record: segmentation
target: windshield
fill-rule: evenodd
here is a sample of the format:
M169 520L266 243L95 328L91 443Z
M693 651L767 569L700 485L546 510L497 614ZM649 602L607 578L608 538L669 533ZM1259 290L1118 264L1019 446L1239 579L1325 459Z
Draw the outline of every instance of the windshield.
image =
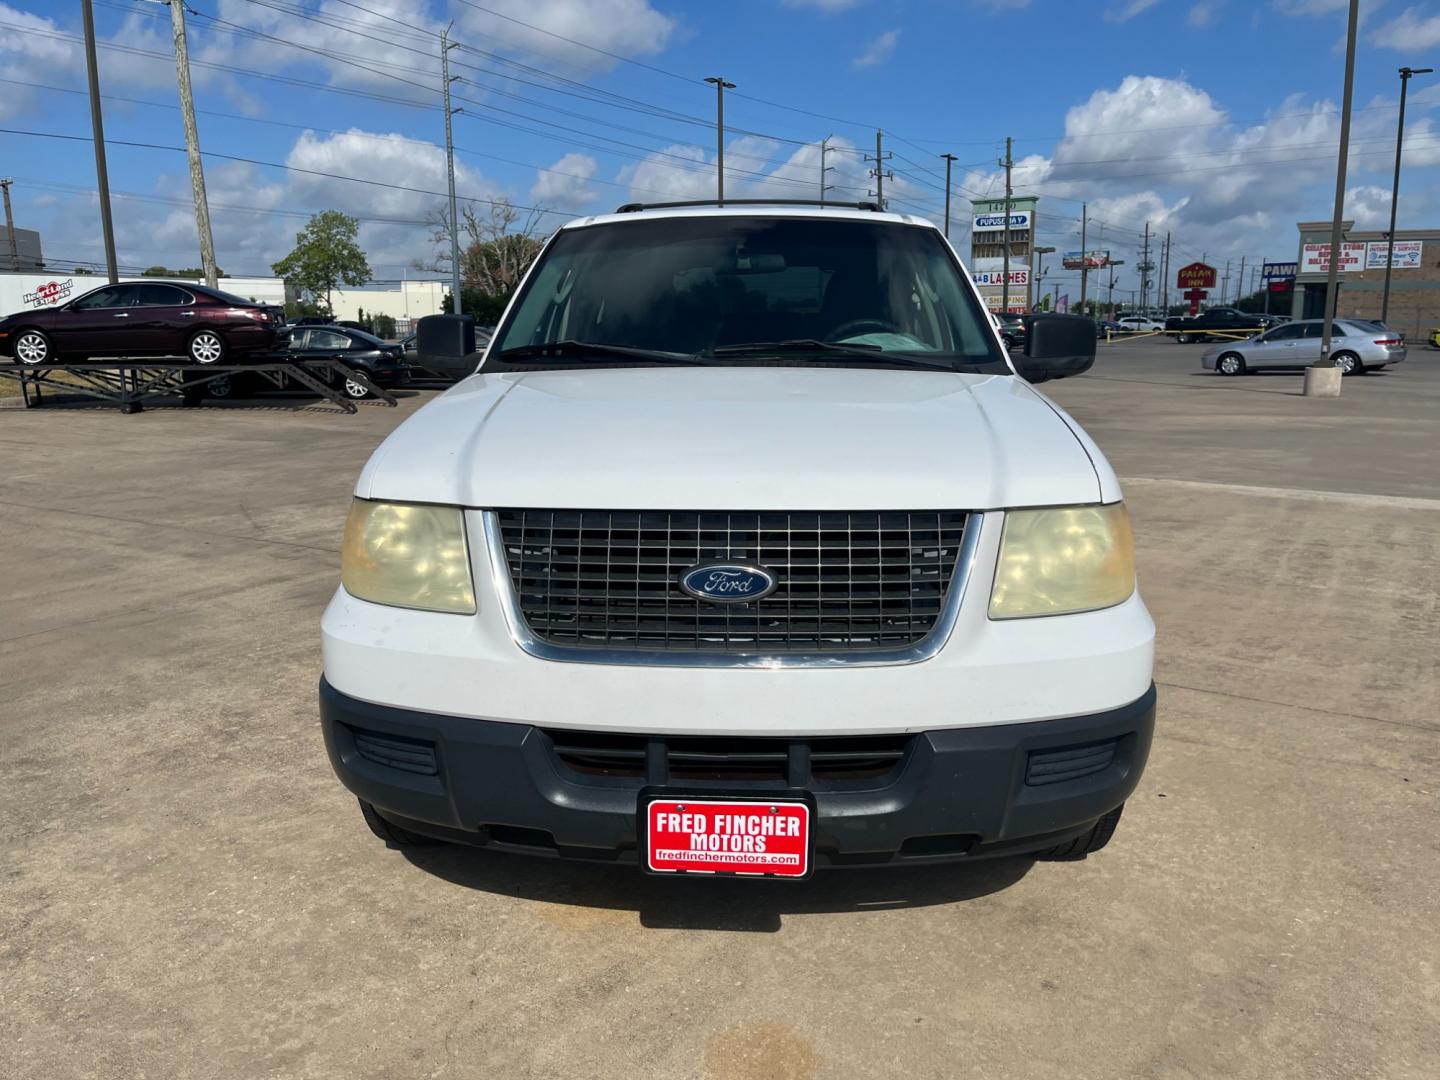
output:
M918 366L1010 373L983 311L963 281L958 266L935 229L901 224L816 218L713 215L615 222L563 231L547 248L486 359L485 367L656 363L691 357L717 363L831 364L893 366L911 361ZM631 349L635 354L586 353L586 343Z

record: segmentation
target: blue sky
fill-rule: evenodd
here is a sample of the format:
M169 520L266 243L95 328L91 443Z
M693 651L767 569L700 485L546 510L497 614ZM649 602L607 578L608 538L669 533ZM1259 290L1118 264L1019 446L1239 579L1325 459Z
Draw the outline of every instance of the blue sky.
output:
M706 196L714 189L714 92L701 78L720 73L738 85L727 98L727 186L730 194L813 197L819 181L819 140L832 137L835 196L863 197L876 126L885 129L894 208L941 217L944 152L955 153L955 220L967 221L969 195L1002 191L995 160L1014 136L1017 194L1039 194L1042 243L1077 248L1081 202L1090 204L1093 243L1128 261L1118 288L1132 288L1141 228L1174 233L1175 266L1206 253L1212 263L1294 258L1297 220L1328 217L1333 193L1346 0L711 0L191 0L190 46L219 263L230 274L267 273L309 213L334 206L359 216L377 278L398 279L434 251L425 220L441 206L445 182L435 34L453 19L460 195L552 209L545 222L635 199ZM78 5L0 0L0 128L82 137L82 142L0 132L0 174L13 175L17 225L40 229L53 266L102 258L91 152ZM121 144L183 145L166 7L144 0L94 0L120 263L192 265L199 263L184 154ZM1366 0L1358 59L1347 216L1380 228L1388 214L1399 65L1440 66L1440 0ZM1411 86L1400 225L1440 225L1440 82L1420 77Z

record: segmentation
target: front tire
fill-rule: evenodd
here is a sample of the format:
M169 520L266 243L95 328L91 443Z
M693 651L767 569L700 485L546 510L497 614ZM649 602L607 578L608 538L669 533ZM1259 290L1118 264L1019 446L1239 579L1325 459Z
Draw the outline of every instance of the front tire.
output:
M56 358L53 347L47 335L40 330L28 329L21 332L16 338L14 348L16 361L25 366L35 366L49 362L53 362Z
M226 346L223 338L215 330L201 329L190 337L187 347L187 356L192 363L207 365L216 364L225 358Z
M1042 861L1078 861L1104 848L1110 840L1121 817L1124 807L1124 803L1104 816L1086 833L1067 842L1037 853L1035 857Z
M380 815L374 806L363 800L358 801L364 819L373 834L392 848L401 848L439 845L444 842L409 831L388 821Z
M1228 376L1238 376L1246 373L1246 365L1244 359L1239 353L1227 352L1217 358L1215 371L1220 374Z
M1177 334L1175 339L1178 344L1190 344L1190 335L1182 332Z
M1342 375L1346 377L1356 375L1363 374L1364 368L1357 355L1350 352L1341 352L1336 354L1333 359L1334 366L1341 371Z

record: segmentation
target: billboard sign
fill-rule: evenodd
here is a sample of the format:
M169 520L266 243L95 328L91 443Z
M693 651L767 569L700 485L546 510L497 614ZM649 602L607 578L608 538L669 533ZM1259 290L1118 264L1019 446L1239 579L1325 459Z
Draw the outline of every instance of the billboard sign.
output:
M1063 294L1056 300L1056 313L1068 313L1069 309L1069 298L1068 294Z
M1423 248L1423 241L1397 241L1393 244L1393 256L1392 269L1418 269L1422 266ZM1382 241L1368 243L1365 266L1366 269L1386 269L1388 243Z
M1217 272L1215 268L1201 262L1195 262L1179 268L1176 281L1177 287L1183 289L1199 289L1206 290L1215 288L1217 281Z
M978 233L1003 231L1005 227L1005 216L1003 212L997 213L976 214L972 218L972 232ZM1016 231L1028 231L1031 226L1032 215L1030 211L1012 211L1009 216L1010 229Z
M1302 248L1300 272L1304 274L1321 273L1328 273L1330 266L1330 243L1305 243ZM1368 254L1368 245L1363 242L1346 242L1341 244L1341 254L1338 266L1338 273L1365 270Z
M1267 281L1292 279L1297 275L1298 266L1297 262L1265 262L1262 267L1262 279Z
M972 280L978 287L1002 287L1005 283L1005 278L1002 271L972 271ZM1030 279L1030 273L1028 269L1019 269L1009 271L1009 283L1012 287L1016 286L1025 287L1029 285Z
M1110 260L1110 252L1106 250L1092 250L1087 253L1079 251L1068 251L1063 254L1062 263L1063 269L1097 269L1107 266Z

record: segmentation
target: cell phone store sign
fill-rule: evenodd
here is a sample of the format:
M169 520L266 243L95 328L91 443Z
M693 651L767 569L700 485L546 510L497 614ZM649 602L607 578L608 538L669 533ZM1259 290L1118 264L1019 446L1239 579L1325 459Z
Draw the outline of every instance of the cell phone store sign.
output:
M1329 272L1330 264L1330 243L1307 243L1303 245L1300 272L1304 274ZM1346 242L1341 244L1341 253L1338 263L1338 272L1361 271L1365 269L1367 258L1367 244L1363 242Z

